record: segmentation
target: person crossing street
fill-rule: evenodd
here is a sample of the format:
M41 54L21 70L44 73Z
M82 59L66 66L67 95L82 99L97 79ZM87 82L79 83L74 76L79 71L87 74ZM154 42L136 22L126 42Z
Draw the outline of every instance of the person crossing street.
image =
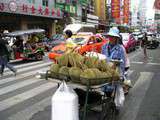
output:
M5 67L9 68L14 74L15 76L17 72L17 71L12 65L8 63L9 58L8 60L9 56L9 52L7 48L7 40L6 42L3 38L2 40L2 35L0 35L0 75L2 76L4 72Z

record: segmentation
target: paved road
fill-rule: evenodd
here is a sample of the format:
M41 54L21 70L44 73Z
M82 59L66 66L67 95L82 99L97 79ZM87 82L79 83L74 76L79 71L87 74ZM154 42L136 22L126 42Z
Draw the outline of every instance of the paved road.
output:
M51 120L51 97L56 90L57 84L41 79L36 79L35 74L40 70L46 70L51 63L45 59L44 61L24 63L19 62L14 64L19 71L17 76L15 77L10 71L6 70L4 77L0 79L0 120ZM126 98L125 104L118 117L118 120L160 120L160 94L159 90L160 80L160 72L159 74L160 66L160 53L159 55L160 49L159 48L155 50L149 50L149 59L145 62L143 58L142 51L138 50L129 54L129 57L131 61L130 79L131 79L133 84L133 88L131 89L130 93ZM92 116L92 120L96 120L94 116Z

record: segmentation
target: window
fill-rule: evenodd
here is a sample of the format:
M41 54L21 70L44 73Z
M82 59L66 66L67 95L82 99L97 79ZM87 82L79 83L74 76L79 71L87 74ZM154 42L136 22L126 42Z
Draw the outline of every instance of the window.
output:
M96 39L97 43L102 42L102 39L97 37Z
M42 0L42 5L44 6L48 6L48 0Z

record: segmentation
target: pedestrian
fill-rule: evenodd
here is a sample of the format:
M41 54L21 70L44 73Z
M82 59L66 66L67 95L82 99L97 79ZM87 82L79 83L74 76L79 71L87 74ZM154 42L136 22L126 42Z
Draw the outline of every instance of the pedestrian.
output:
M71 39L72 35L73 35L71 30L67 30L65 31L66 45L66 52L70 52L74 50L74 49L77 45L73 42L72 37Z
M141 42L141 46L143 47L144 58L145 58L149 57L147 55L147 41L148 43L147 33L145 31L143 38Z
M66 42L69 42L73 40L71 38L72 36L73 35L71 30L66 30L64 36L65 34Z
M119 31L120 30L116 27L112 27L107 34L108 36L109 42L108 42L103 46L102 47L102 54L104 54L106 56L107 62L112 62L114 60L118 60L121 62L118 62L118 67L120 76L123 80L124 76L125 70L125 53L122 46L119 43L120 36ZM120 96L122 101L119 103L118 104L117 99L115 99L116 109L117 113L122 106L123 106L124 100L125 99L124 96L125 92L122 85L120 83L119 85L115 85L117 86L116 93L121 93L119 94ZM108 91L110 93L114 93L113 92L115 88L115 86L114 85L110 86L109 85L105 85L102 89L102 91L106 92L108 95ZM116 62L115 64L117 64ZM113 94L109 94L111 95Z
M6 42L3 38L2 40L2 36L0 36L0 75L2 76L4 72L5 67L8 67L14 74L15 76L17 72L17 71L12 65L8 63L9 58L8 60L9 56L9 52L7 48L7 40Z
M125 53L122 46L119 44L120 34L119 36L119 31L117 27L113 27L111 28L110 29L108 34L107 34L109 39L109 43L108 41L103 47L102 45L102 55L103 53L106 57L107 58L107 62L108 62L112 60L121 60L122 62L120 64L120 72L121 76L123 76L125 71L125 60L126 62L125 57Z

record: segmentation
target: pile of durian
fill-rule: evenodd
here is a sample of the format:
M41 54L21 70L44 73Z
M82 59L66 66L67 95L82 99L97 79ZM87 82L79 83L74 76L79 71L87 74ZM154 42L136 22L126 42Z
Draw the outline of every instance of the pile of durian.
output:
M69 52L71 53L66 53L61 56L56 58L56 60L57 62L52 64L50 68L50 76L54 78L59 78L63 79L63 76L65 76L69 77L72 82L80 83L85 85L89 84L92 85L96 85L101 84L112 81L113 80L118 80L119 78L119 74L117 69L113 69L112 66L107 63L106 60L100 60L96 57L94 57L88 56L90 57L83 56L76 52Z

